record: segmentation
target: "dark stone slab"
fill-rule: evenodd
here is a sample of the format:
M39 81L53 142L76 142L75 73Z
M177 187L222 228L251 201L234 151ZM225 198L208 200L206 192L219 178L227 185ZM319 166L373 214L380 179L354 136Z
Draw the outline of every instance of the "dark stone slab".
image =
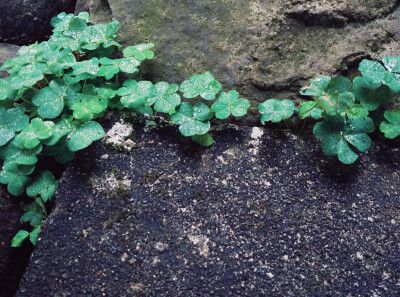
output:
M399 150L388 144L376 145L353 165L346 166L324 156L317 141L307 136L299 138L283 132L257 128L232 126L213 133L217 142L209 149L202 148L181 137L173 127L144 132L142 124L134 122L131 138L137 141L137 149L128 154L107 149L100 141L77 156L64 173L57 193L55 209L46 222L17 296L21 297L64 296L329 296L400 296L400 195ZM107 130L113 123L106 123Z
M0 21L0 42L22 45L30 44L36 41L42 41L48 39L48 36L51 35L52 28L50 24L50 20L61 12L73 12L75 6L76 0L54 0L50 1L44 0L0 0L0 10L1 14Z

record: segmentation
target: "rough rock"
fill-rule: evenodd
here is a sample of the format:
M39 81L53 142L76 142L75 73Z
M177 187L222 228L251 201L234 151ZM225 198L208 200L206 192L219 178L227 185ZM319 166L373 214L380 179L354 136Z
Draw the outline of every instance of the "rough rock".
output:
M0 185L0 264L0 296L9 297L14 296L15 291L17 290L19 281L27 265L32 248L28 245L25 245L21 248L17 249L11 247L11 240L21 227L20 218L23 213L19 206L19 200L9 195L4 185Z
M119 41L125 46L143 42L154 42L156 46L156 61L147 64L144 77L157 81L162 80L179 83L194 74L209 70L221 81L225 89L235 88L245 97L252 100L252 113L245 118L252 123L259 121L256 115L257 103L273 97L297 99L298 91L308 80L319 73L328 75L352 73L363 58L380 58L384 55L400 55L399 39L400 35L399 0L381 0L377 1L363 0L277 0L271 1L249 0L182 1L166 0L123 0L103 1L84 0L88 7L93 7L95 2L97 8L90 11L94 20L97 16L103 20L108 16L118 20L121 25Z
M16 45L1 43L0 44L0 66L8 59L16 56L20 47ZM4 78L8 76L9 74L5 71L0 71L0 78Z
M202 148L179 135L175 128L143 129L145 124L124 118L125 123L132 123L137 150L128 154L106 149L104 143L98 142L89 149L79 153L63 174L56 196L55 209L45 223L31 261L23 278L17 297L67 296L333 296L400 296L400 199L400 151L389 143L377 143L353 165L346 166L322 154L320 145L314 138L300 137L280 131L230 125L212 132L216 142L209 150ZM104 122L107 131L119 121Z
M51 18L64 11L67 12L73 12L75 6L76 0L54 0L50 2L46 0L0 0L0 9L1 13L0 22L0 42L16 44L21 45L25 45L44 40L51 34L52 26L51 28L50 22Z

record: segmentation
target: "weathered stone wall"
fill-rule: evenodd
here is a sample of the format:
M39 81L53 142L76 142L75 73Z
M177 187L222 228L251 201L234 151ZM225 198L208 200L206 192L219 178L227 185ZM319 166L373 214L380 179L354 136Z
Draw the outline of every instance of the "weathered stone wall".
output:
M399 6L400 0L323 0L280 0L268 1L244 0L184 1L162 0L78 0L78 10L89 10L94 22L106 22L112 19L118 20L121 25L119 40L124 46L142 42L154 42L156 46L156 59L147 66L145 78L175 82L180 82L193 74L209 70L220 80L226 89L235 88L245 97L252 101L252 114L247 117L255 123L257 103L272 97L296 99L299 88L305 84L307 80L319 73L329 74L352 72L363 58L379 58L383 55L394 55L400 53L399 41L400 37Z

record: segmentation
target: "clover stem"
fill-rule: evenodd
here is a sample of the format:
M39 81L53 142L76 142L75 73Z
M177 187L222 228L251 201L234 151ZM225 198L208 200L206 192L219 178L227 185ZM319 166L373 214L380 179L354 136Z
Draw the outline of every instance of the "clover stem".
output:
M286 120L283 120L284 123L287 129L290 130L289 126L288 125Z
M118 73L117 73L115 77L115 84L117 84L119 82Z
M133 73L130 74L128 79L132 79L133 75Z
M47 85L51 85L50 84L45 75L44 74L44 79L47 84Z
M20 99L26 103L32 106L36 106L34 104L21 96Z
M301 135L304 129L308 119L307 117L304 121L301 129L299 135Z
M299 115L300 119L304 114L306 114L311 111L315 108L317 108L315 107L319 104L315 104L312 108L310 108L304 112L300 114Z
M85 77L83 89L86 85L87 77L86 79Z

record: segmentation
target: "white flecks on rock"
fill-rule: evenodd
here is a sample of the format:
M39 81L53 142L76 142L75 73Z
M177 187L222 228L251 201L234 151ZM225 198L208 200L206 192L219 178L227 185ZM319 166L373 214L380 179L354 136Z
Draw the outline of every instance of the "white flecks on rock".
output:
M250 147L250 151L253 155L257 155L259 151L259 148L261 144L261 139L264 133L263 129L262 129L258 127L253 127L252 130L250 138L252 139L249 144L253 147L251 149Z
M164 251L168 248L168 244L165 244L161 242L157 242L155 245L155 249L159 251L159 252L163 252Z
M125 124L121 119L121 122L118 122L107 132L105 140L106 144L109 144L115 146L119 146L123 145L126 150L131 150L134 144L133 140L127 141L129 140L125 139L133 133L133 129L131 125L127 124Z
M203 235L188 235L188 239L195 245L197 246L200 254L205 257L208 257L209 253L209 247L208 245L209 239L207 236Z

